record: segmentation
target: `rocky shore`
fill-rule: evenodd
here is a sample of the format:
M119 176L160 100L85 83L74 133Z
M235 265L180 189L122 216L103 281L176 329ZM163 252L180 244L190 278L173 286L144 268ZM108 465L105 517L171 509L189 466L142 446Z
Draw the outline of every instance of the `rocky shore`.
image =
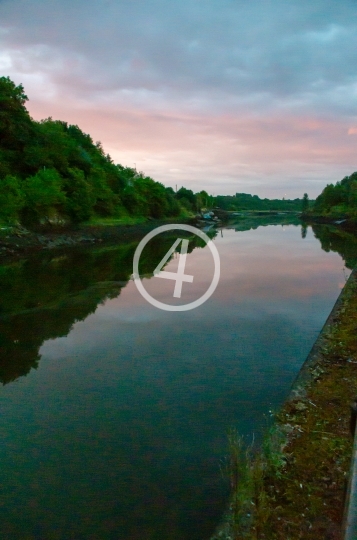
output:
M161 221L151 220L144 223L133 225L117 225L83 226L76 228L51 227L45 230L31 231L22 227L10 227L0 229L0 262L10 259L24 256L43 249L48 250L107 242L123 242L139 240L152 229L160 225L167 223L171 223L171 221Z

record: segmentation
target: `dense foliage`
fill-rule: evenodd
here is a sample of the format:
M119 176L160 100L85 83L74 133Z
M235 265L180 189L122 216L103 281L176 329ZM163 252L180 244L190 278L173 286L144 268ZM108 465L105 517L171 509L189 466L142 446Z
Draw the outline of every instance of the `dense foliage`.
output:
M114 164L110 156L105 154L100 143L94 143L90 136L82 132L79 127L49 118L38 123L31 118L25 106L27 99L22 85L17 86L7 77L0 77L0 219L4 222L14 222L19 221L26 224L46 222L79 222L87 220L94 215L105 216L121 216L126 215L159 218L180 215L181 207L172 189L168 188L132 168Z
M337 217L357 219L357 172L355 172L349 176L347 176L334 185L332 184L327 185L322 192L317 198L314 205L311 210L311 214L329 217Z

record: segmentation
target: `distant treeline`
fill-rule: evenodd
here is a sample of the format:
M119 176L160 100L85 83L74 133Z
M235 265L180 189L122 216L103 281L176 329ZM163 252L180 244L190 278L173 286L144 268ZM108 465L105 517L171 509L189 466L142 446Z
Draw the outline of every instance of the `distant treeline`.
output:
M259 196L242 193L236 193L236 196L217 196L215 201L217 206L223 209L234 211L246 210L269 211L301 211L304 205L303 200L298 198L293 200L285 199L261 199Z
M331 184L327 185L322 192L316 199L315 203L309 210L306 215L336 218L352 218L353 220L357 220L357 172L354 173L337 182L335 185Z
M195 194L190 190L182 188L177 193L133 168L115 164L109 155L105 153L100 143L96 143L77 126L50 118L37 122L31 118L25 106L27 99L22 85L17 86L7 77L0 77L0 221L7 223L21 223L28 225L49 222L53 223L67 221L76 223L86 221L95 216L139 216L159 219L197 211L201 207L211 205L212 199L205 191Z

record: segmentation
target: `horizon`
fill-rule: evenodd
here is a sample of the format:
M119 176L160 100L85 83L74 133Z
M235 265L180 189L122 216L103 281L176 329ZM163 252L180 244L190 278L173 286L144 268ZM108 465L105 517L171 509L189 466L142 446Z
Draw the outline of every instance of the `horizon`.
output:
M83 2L33 0L32 4L17 0L1 0L0 5L0 75L9 76L17 85L22 84L29 99L26 105L32 117L37 121L49 117L77 125L95 141L100 141L116 163L135 168L167 186L183 186L196 192L203 189L213 195L233 195L238 192L256 194L261 198L290 199L301 198L306 191L313 200L328 183L335 183L356 170L357 114L356 100L357 78L354 67L357 59L357 9L352 0L345 0L337 5L330 0L316 3L277 0L274 4L259 0L249 3L229 0L183 1L178 5L170 0L123 2L119 5L110 0Z

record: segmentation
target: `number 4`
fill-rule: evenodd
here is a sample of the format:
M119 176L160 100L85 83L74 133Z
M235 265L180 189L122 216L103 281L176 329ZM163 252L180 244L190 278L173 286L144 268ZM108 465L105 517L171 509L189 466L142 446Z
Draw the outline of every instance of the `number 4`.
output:
M192 283L194 276L190 275L186 275L184 272L186 261L187 252L189 240L180 238L177 239L168 251L157 267L155 269L153 273L155 277L174 280L176 282L173 296L177 298L181 298L182 285L184 281ZM178 268L177 272L173 272L161 271L162 268L173 253L180 242L182 242Z

